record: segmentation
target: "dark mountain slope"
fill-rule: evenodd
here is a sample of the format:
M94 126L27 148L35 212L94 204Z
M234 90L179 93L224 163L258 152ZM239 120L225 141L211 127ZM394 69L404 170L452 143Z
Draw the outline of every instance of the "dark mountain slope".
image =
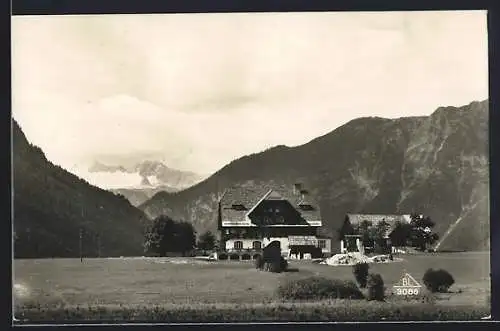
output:
M142 255L143 226L147 219L143 212L132 206L125 198L116 196L112 193L92 186L81 179L48 161L41 149L29 143L17 123L13 120L13 171L14 217L15 245L14 249L15 257L79 257L79 229L83 228L82 249L85 256L96 256L100 250L101 256Z
M161 192L139 207L152 217L164 213L174 217L191 221L199 231L216 228L215 214L217 197L228 187L234 185L251 185L256 182L291 186L296 182L301 182L319 200L326 233L333 236L346 213L409 213L414 211L431 216L437 224L436 229L442 236L461 215L462 220L440 246L447 249L483 249L487 247L489 217L487 213L488 173L487 132L488 102L482 101L458 108L452 107L440 108L429 117L413 117L396 119L362 118L351 121L335 130L304 145L292 148L279 146L260 153L243 157L231 163L203 182L186 190L175 193Z
M157 187L128 188L112 189L108 190L114 193L122 195L134 206L138 206L148 200L153 196L159 192L165 191L168 192L174 192L179 191L170 187L164 186L159 186Z

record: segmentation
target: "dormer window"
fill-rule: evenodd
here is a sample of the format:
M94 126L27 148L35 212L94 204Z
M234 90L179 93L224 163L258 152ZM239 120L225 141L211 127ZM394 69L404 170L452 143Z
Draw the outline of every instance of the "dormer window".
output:
M306 211L314 210L313 206L309 204L301 204L303 203L299 204L299 208Z
M232 207L232 209L237 210L246 210L245 206L242 204L233 204Z

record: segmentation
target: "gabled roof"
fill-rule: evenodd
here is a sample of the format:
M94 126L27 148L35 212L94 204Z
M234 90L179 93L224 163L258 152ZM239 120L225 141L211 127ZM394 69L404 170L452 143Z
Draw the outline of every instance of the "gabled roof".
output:
M319 206L309 194L306 201L314 208L311 210L303 210L298 206L302 199L301 194L294 194L293 189L293 185L288 186L284 185L253 184L246 186L237 186L226 190L220 201L221 211L222 223L231 222L231 224L242 226L251 226L250 219L246 217L259 202L266 199L274 200L279 199L287 200L301 215L308 223L321 222L321 218ZM232 208L232 204L241 204L248 210L236 210Z

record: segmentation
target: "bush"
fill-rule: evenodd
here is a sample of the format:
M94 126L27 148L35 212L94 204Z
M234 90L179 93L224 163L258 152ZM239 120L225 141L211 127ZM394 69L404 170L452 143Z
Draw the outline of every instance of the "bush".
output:
M370 274L368 277L367 283L368 291L368 295L367 299L370 300L384 301L385 295L385 289L383 280L380 274Z
M355 283L351 281L333 280L320 277L310 277L308 278L294 280L290 280L284 284L280 285L277 290L278 297L285 300L309 300L332 299L363 299L363 295L360 291Z
M272 243L265 247L263 251L263 257L262 255L263 265L263 269L266 271L274 272L278 273L286 270L288 264L286 260L281 256L281 251L279 247L276 242L272 242Z
M286 271L288 268L288 264L287 260L283 257L281 255L280 260L280 270L282 271Z
M450 273L445 270L441 269L437 270L429 269L424 273L423 281L427 289L433 293L438 292L442 293L447 292L454 283L455 282L453 277Z
M368 275L369 271L369 267L368 263L358 263L353 266L353 271L355 278L357 282L361 288L365 288L367 284Z
M255 268L261 270L264 268L264 261L262 257L262 256L258 255L255 259L254 262Z

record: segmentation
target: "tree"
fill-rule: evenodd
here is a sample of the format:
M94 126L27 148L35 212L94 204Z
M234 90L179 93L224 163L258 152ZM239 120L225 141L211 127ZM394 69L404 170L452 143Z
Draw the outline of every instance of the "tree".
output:
M193 250L196 244L196 233L191 223L185 222L180 222L176 224L175 234L177 239L175 242L177 246L177 250L173 250L176 252L181 252L183 256L188 252Z
M390 235L390 238L393 246L398 247L402 247L407 246L408 242L410 238L411 232L412 229L410 224L403 223L399 221L397 221L393 230Z
M146 231L144 245L145 251L157 255L164 256L169 252L181 252L183 255L194 248L196 239L194 229L191 223L183 222L177 222L165 215L161 215L155 219Z
M146 231L145 235L145 239L144 246L146 252L151 253L158 255L163 256L170 250L172 242L170 241L174 226L174 221L167 216L162 215L154 219Z
M366 220L363 220L360 224L358 230L362 241L364 246L373 246L374 242L370 229L372 225L372 223Z
M369 231L370 240L372 241L374 246L374 250L379 253L384 253L387 248L385 235L389 227L388 223L384 221L380 221L382 222L378 222L376 226L370 228Z
M434 227L435 223L428 217L424 217L421 215L416 214L412 214L410 223L411 227L410 239L414 247L416 247L422 251L426 250L429 246L435 243L439 238L437 234L432 232L432 228Z
M200 237L197 245L198 249L205 250L214 250L216 246L216 238L214 234L210 231L206 231L208 232L203 233Z
M369 264L367 263L358 263L353 266L353 272L356 280L361 288L365 288L367 284L367 281L369 273Z
M338 229L338 237L339 241L341 240L345 240L345 236L348 235L353 235L354 233L355 232L353 227L349 221L347 217L346 218L340 229Z

